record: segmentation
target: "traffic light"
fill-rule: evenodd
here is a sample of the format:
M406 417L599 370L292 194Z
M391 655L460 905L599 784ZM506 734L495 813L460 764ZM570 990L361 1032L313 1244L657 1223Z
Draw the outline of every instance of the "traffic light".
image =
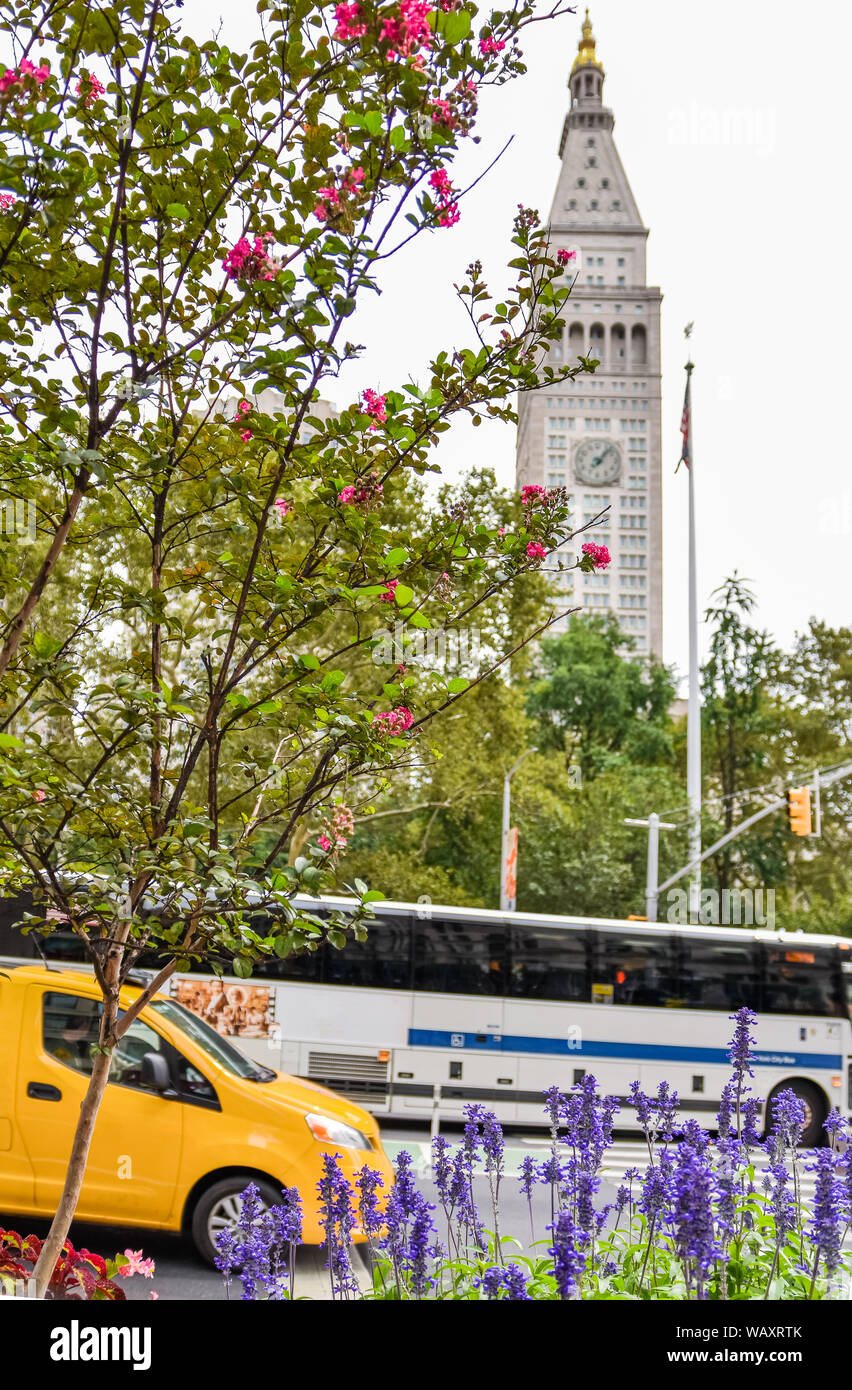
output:
M809 836L812 831L812 825L810 799L810 789L805 787L791 789L786 791L788 823L790 831L799 836Z

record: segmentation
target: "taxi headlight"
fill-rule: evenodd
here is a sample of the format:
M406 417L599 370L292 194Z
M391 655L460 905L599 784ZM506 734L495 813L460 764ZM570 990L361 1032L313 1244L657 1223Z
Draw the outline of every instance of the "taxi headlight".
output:
M339 1120L320 1113L308 1113L305 1118L314 1139L321 1143L337 1146L368 1150L372 1147L369 1140L363 1133Z

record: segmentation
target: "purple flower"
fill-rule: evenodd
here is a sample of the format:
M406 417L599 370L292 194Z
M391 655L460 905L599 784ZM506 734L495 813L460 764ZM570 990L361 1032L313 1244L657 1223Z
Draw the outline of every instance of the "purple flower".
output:
M772 1098L770 1106L770 1134L768 1144L771 1152L780 1156L788 1147L794 1150L801 1141L806 1118L805 1104L791 1088L787 1088Z
M405 1266L410 1277L412 1290L417 1298L422 1298L434 1281L429 1275L429 1263L435 1252L434 1240L430 1245L430 1237L435 1236L435 1228L431 1213L435 1210L434 1204L429 1203L423 1194L418 1191L413 1204L410 1221L410 1230L407 1249L405 1253Z
M564 1209L557 1214L555 1220L547 1229L552 1231L552 1244L547 1248L553 1260L553 1271L560 1298L566 1300L574 1298L579 1292L580 1281L585 1268L586 1256L582 1248L582 1237L576 1227L570 1212Z
M629 1087L631 1103L636 1111L637 1120L640 1126L647 1135L655 1123L654 1107L651 1098L641 1090L638 1080L630 1083Z
M663 1153L657 1164L650 1164L646 1170L640 1195L637 1202L638 1209L649 1221L667 1216L672 1195L672 1161L668 1153Z
M380 1235L383 1227L383 1216L379 1206L378 1190L383 1188L383 1181L380 1173L365 1164L355 1175L358 1198L358 1213L362 1230L370 1241Z
M498 1266L493 1266L486 1270L480 1279L474 1279L474 1286L482 1289L489 1300L497 1300L530 1301L530 1296L527 1292L527 1278L521 1266L514 1262L509 1262L503 1270Z
M522 1193L527 1198L528 1202L531 1201L533 1188L537 1180L536 1165L534 1158L530 1155L526 1155L522 1161L519 1176L519 1181Z
M444 1136L438 1135L432 1141L432 1162L434 1181L443 1206L445 1210L449 1204L449 1188L452 1172L452 1163L450 1147Z
M733 1081L728 1081L723 1088L719 1110L717 1116L717 1131L720 1139L727 1139L731 1132L733 1117L733 1108L735 1104L735 1089Z
M830 1277L837 1269L841 1256L844 1185L837 1177L836 1156L830 1148L817 1151L815 1164L807 1165L809 1170L816 1172L812 1216L807 1228L807 1233L817 1249L817 1263L821 1257L826 1274Z
M557 1086L552 1086L545 1093L545 1108L550 1120L551 1134L552 1138L556 1139L558 1132L560 1116L565 1102L565 1097Z
M742 1142L747 1154L751 1148L759 1147L762 1142L762 1136L760 1124L760 1103L756 1097L747 1097L744 1101L742 1106L743 1120Z
M360 1290L351 1265L349 1254L354 1217L351 1199L351 1189L338 1164L338 1155L322 1154L323 1175L317 1185L320 1202L320 1221L324 1234L322 1245L327 1251L326 1267L329 1269L332 1297L348 1300L350 1294L357 1294Z
M715 1234L713 1205L715 1194L715 1185L706 1145L702 1148L683 1141L678 1149L674 1167L672 1217L676 1248L687 1269L688 1278L691 1270L698 1292L698 1296L702 1298L704 1279L721 1252L721 1248Z
M735 1028L729 1051L729 1056L738 1090L742 1090L745 1076L753 1077L754 1073L751 1068L751 1046L756 1041L750 1030L757 1022L757 1015L747 1007L743 1007L730 1017L735 1023Z

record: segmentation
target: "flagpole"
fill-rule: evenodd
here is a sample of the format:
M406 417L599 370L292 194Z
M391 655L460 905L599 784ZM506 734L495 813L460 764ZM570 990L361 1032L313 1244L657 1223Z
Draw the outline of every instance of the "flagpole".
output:
M687 397L689 404L688 497L688 539L689 667L687 738L687 794L689 806L689 862L699 859L701 852L701 712L699 692L697 581L694 476L694 456L691 399L691 377L695 366L690 359L686 364L687 382ZM689 892L689 921L694 924L698 919L701 889L701 868L699 863L690 877Z

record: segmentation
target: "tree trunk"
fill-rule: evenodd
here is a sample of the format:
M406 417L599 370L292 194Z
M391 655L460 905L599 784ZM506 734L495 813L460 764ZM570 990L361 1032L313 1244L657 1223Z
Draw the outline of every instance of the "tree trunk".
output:
M34 1271L38 1298L44 1298L49 1281L69 1232L76 1209L85 1173L90 1146L100 1105L106 1088L112 1060L112 1051L95 1055L89 1086L82 1103L61 1198Z

